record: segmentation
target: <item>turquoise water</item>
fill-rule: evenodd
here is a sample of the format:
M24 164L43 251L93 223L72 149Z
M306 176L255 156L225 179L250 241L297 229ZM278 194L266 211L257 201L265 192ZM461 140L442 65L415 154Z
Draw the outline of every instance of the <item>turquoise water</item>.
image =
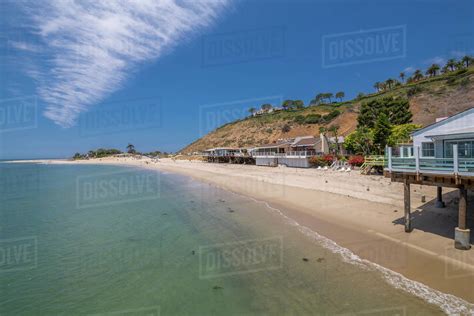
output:
M320 315L344 315L357 314L384 315L413 315L442 314L442 308L390 285L385 272L343 259L346 253L322 237L299 226L263 203L246 198L182 176L124 167L20 164L0 164L0 315ZM394 282L398 279L389 277Z

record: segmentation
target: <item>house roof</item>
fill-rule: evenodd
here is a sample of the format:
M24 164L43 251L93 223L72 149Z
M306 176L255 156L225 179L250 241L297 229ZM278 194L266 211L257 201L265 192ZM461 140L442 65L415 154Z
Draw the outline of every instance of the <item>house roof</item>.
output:
M294 140L285 140L281 141L278 141L274 143L266 144L255 147L254 149L267 148L275 148L284 147L288 146L292 144Z
M441 126L445 124L453 121L463 116L474 113L474 107L458 113L445 119L426 126L426 127L420 129L413 132L412 136L420 135L419 134L435 128ZM433 136L428 136L431 137Z
M314 146L319 139L313 136L305 136L303 137L297 137L293 143L291 144L293 147L306 146Z
M222 148L215 148L204 150L207 151L223 150L240 150L240 148L224 147L220 147Z

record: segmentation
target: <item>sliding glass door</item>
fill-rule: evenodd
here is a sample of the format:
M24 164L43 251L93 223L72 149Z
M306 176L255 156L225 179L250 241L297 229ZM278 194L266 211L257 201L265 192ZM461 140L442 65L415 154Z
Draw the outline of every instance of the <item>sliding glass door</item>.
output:
M474 158L474 140L461 140L459 141L446 141L444 146L445 156L447 158L453 158L453 145L456 144L458 145L458 152L459 158Z

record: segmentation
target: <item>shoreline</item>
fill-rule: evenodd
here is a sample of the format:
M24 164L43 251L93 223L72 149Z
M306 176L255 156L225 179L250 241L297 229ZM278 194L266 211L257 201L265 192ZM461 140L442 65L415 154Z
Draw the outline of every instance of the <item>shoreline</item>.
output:
M84 161L50 160L16 161L20 163L72 164L103 164L140 167L185 175L267 204L270 208L278 209L284 216L321 236L326 237L365 260L400 274L409 279L426 285L443 293L451 294L468 302L474 302L474 255L472 251L460 252L455 250L451 238L416 228L409 234L404 233L402 223L397 223L398 219L403 216L403 210L395 203L388 203L396 195L398 188L387 183L387 179L356 174L340 175L336 172L322 173L315 170L296 170L288 168L276 168L249 166L221 165L166 159L155 162L145 159L104 158ZM446 220L444 213L452 216L452 210L448 209L437 211L424 206L423 212L430 212L431 217L427 219L438 225L443 224ZM353 189L351 193L343 186L326 190L331 184L337 187L338 181L346 183L349 188L360 184L371 185L364 195L362 190ZM424 188L414 194L413 199L417 199L424 194L429 202L434 198L434 190ZM308 185L308 179L317 184L329 184L316 189ZM376 200L380 190L387 192L382 202Z

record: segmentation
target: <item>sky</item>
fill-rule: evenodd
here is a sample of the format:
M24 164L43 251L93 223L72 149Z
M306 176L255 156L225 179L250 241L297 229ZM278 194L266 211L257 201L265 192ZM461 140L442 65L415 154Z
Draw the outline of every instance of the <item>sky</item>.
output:
M123 149L131 142L140 152L159 151L175 152L222 124L245 117L249 108L268 103L278 106L286 99L301 99L307 104L320 92L344 92L347 100L362 92L372 92L375 82L398 77L402 70L408 75L416 69L425 69L433 63L443 63L448 59L474 53L474 2L470 0L449 1L433 0L360 0L216 0L190 1L184 0L98 1L22 1L0 0L0 159L59 158L101 147Z

